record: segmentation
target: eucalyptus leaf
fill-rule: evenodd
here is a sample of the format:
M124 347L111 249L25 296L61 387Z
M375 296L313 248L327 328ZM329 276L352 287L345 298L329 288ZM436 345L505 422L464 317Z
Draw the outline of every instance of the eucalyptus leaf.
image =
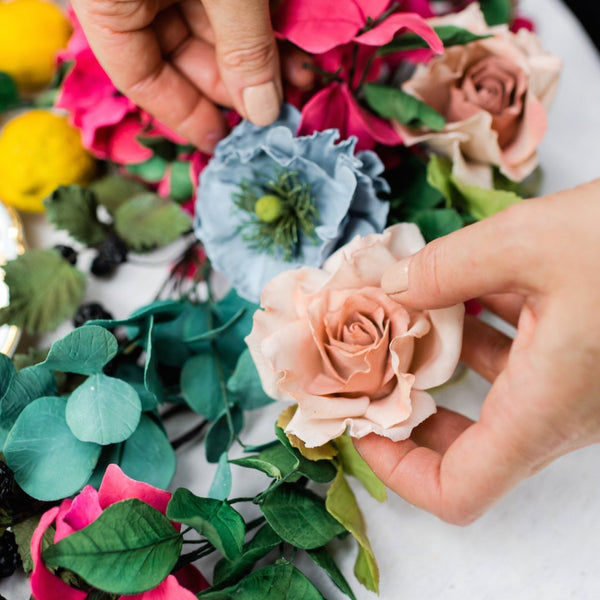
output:
M16 373L15 368L12 361L7 355L0 353L0 403L9 388L12 381Z
M116 338L104 328L92 324L79 327L53 343L47 356L42 365L51 370L78 374L89 375L101 372L103 367L117 354L118 346Z
M54 249L35 249L27 251L16 258L7 262L3 267L5 274L4 280L9 289L10 304L0 310L0 324L11 324L22 328L32 334L45 333L53 330L64 321L72 317L83 300L86 286L86 276L69 263Z
M369 106L380 116L397 121L410 127L419 127L424 126L434 131L439 131L445 126L446 122L444 117L424 102L398 88L390 87L378 84L366 84L364 88L365 98Z
M158 374L156 357L154 349L153 334L155 319L155 315L150 315L146 323L146 329L145 334L146 342L145 344L146 352L144 368L144 386L147 391L160 401L163 397L163 386L160 378Z
M138 594L156 587L168 576L178 560L182 545L182 537L164 515L151 506L137 499L129 499L110 505L88 526L64 538L43 552L43 560L49 566L66 568L81 576L91 585L111 593L125 595Z
M307 551L308 554L313 561L327 573L335 585L346 595L353 600L357 600L350 586L333 559L325 547L322 547Z
M264 392L256 367L248 349L246 349L240 356L234 371L232 375L227 382L227 388L235 397L236 404L244 410L253 410L267 405L275 401Z
M231 446L235 437L243 427L243 412L235 406L230 409L231 423L225 411L211 426L207 432L205 441L206 457L208 462L214 463L218 462L222 454L228 450Z
M246 311L246 308L241 308L234 316L225 323L217 327L185 339L185 343L190 345L213 340L217 338L234 325L238 321L242 318Z
M122 443L119 444L114 444L102 447L101 453L94 470L87 483L96 489L99 489L107 467L111 464L115 464L120 465L121 460L123 445Z
M288 485L281 485L266 494L260 508L268 523L283 540L301 549L312 549L322 546L345 531L344 527L326 511L324 500L307 489Z
M143 251L164 246L174 241L191 228L191 221L188 215L174 202L151 193L147 193L135 197L122 204L115 212L115 228L120 237L135 251Z
M185 362L181 374L181 394L191 409L213 422L223 410L224 401L219 374L221 367L211 351L191 357Z
M184 524L193 528L210 542L228 559L232 560L241 554L245 533L245 527L244 520L238 512L225 502L209 498L203 498L196 496L186 489L180 487L174 493L168 505L166 513L170 520Z
M43 201L48 219L58 229L66 230L72 238L87 246L99 246L107 236L107 227L98 219L97 212L98 204L94 192L78 185L71 185L67 186L60 186Z
M66 400L58 397L41 397L25 407L17 419L6 440L4 447L4 453L8 466L13 470L16 481L27 494L40 500L58 500L69 496L77 492L85 485L93 471L100 454L101 446L78 440L72 433L66 423L65 416Z
M7 430L11 428L24 408L36 399L40 397L57 394L56 379L51 371L38 365L31 367L27 367L19 371L11 378L8 388L0 400L0 426Z
M98 203L104 206L110 213L114 213L119 206L132 197L146 192L147 188L140 182L117 175L108 175L93 182L88 188L93 191L96 196Z
M66 412L66 421L73 434L80 440L105 445L121 442L129 438L137 428L141 415L141 404L138 394L132 386L121 380L104 374L98 374L90 377L71 393L67 403Z
M136 363L132 361L126 361L120 360L116 366L113 376L127 383L133 387L138 394L141 402L142 411L146 412L155 409L158 404L158 398L151 392L149 392L144 384L144 369Z
M230 465L228 459L227 453L223 453L219 459L217 469L207 497L218 500L225 500L229 495L232 485L232 478Z

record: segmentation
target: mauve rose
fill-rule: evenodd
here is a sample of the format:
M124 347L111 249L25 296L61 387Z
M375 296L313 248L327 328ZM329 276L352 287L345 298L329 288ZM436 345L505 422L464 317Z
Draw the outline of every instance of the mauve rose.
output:
M381 277L388 267L422 248L425 242L414 224L398 224L381 233L358 237L331 256L321 269L306 267L281 273L267 284L260 299L263 309L255 312L253 328L246 340L267 394L279 400L296 402L299 407L285 431L302 439L309 448L319 446L349 430L350 435L359 438L373 432L396 441L408 438L414 427L436 411L435 402L425 390L442 384L452 375L460 354L464 309L462 305L446 309L421 312L405 308L385 294L380 286Z
M479 35L493 35L490 38L447 49L444 54L417 68L412 78L403 84L402 89L422 100L444 115L447 121L446 126L437 132L421 129L412 129L397 123L396 128L406 145L425 143L435 151L452 159L454 174L463 181L489 188L493 187L491 166L497 166L503 174L515 181L521 181L537 167L537 148L545 133L547 123L546 112L555 92L560 71L560 60L542 48L537 37L526 29L512 34L506 26L488 27L477 2L460 13L429 20L432 25L456 25Z

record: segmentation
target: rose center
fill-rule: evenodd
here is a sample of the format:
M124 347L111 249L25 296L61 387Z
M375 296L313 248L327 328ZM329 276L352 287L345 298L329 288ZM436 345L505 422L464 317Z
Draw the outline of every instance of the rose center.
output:
M504 86L497 80L491 77L485 77L475 85L478 98L478 104L484 109L493 114L499 114L505 106L504 95Z

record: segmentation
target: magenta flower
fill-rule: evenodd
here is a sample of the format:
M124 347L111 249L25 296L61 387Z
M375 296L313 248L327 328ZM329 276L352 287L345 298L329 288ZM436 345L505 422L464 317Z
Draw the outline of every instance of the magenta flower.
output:
M88 485L73 499L65 499L59 507L55 507L44 513L32 537L31 544L31 554L34 566L30 582L33 597L37 600L85 600L87 593L69 586L47 569L42 560L42 538L46 530L54 523L56 527L55 543L67 536L84 528L100 516L104 509L117 502L132 498L136 498L148 504L163 514L171 497L169 492L156 488L146 483L136 481L126 476L116 464L110 464L106 471L98 491ZM189 566L166 578L158 587L140 594L121 596L119 600L196 600L195 593L208 587L208 583L196 568Z

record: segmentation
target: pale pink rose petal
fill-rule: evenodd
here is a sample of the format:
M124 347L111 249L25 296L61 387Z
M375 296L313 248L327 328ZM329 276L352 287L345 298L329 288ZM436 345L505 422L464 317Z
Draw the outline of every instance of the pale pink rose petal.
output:
M386 244L393 255L398 260L411 256L425 246L425 242L418 226L413 223L401 223L387 228L383 235L387 237Z
M41 555L42 551L41 544L42 538L45 532L55 519L59 512L59 507L54 507L43 514L38 525L35 530L31 540L30 551L33 564L33 570L30 579L30 583L32 594L36 600L85 600L87 593L70 587L59 578L51 573L44 564Z
M285 429L286 433L294 435L302 439L307 447L319 447L331 440L337 438L345 432L347 425L351 419L332 419L328 420L320 419L312 419L305 417L303 411L299 408Z
M120 596L120 600L197 600L196 595L189 590L180 585L175 576L169 575L160 585L153 589L140 594Z
M397 384L389 395L383 398L371 401L364 416L368 420L385 429L388 429L406 421L409 417L412 411L411 402L411 387L415 377L411 375L405 375L398 378Z

